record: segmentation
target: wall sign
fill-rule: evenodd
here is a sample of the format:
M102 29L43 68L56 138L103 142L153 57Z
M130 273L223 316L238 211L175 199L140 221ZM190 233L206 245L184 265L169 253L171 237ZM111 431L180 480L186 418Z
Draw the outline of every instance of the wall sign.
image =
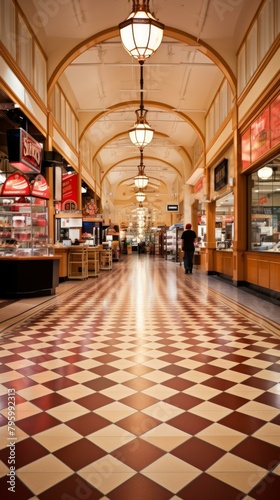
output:
M170 212L177 212L179 211L179 207L178 204L168 204L167 207L167 211Z
M227 185L228 181L228 160L225 158L220 164L215 167L214 172L214 190L217 191L221 189L223 187Z
M19 129L7 130L7 142L9 159L9 163L19 170L24 173L40 173L41 169L43 146L42 144L35 141L35 139L24 130L20 127Z

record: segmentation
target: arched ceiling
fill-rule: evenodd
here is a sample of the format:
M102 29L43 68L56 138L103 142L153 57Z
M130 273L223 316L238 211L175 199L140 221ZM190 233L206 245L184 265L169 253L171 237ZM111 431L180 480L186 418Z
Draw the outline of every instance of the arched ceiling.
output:
M169 202L178 202L179 192L190 176L193 167L195 143L199 142L203 151L204 144L204 127L205 115L223 79L227 78L235 95L235 70L236 52L248 26L259 6L261 0L245 0L217 2L213 0L150 0L150 11L166 26L162 44L156 53L145 62L143 70L144 79L143 92L144 107L148 110L147 120L155 132L153 142L144 149L145 172L149 177L147 201L160 210ZM49 78L49 94L53 90L55 82L59 82L78 116L80 124L80 137L87 135L93 146L93 163L100 165L100 181L104 184L106 178L106 198L122 211L135 203L133 177L137 174L140 157L139 150L129 141L128 130L135 124L135 111L140 105L140 67L138 62L127 54L121 44L117 26L128 16L132 8L132 2L127 0L56 0L45 2L18 0L19 5L30 23L48 58Z

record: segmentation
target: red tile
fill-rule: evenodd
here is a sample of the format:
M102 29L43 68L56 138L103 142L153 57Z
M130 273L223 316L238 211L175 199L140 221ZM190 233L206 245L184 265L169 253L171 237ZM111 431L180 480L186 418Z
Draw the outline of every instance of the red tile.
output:
M22 500L28 500L32 498L34 498L34 496L30 489L26 487L26 486L17 476L16 474L15 479L15 486L14 490L10 491L8 491L8 487L12 487L12 485L8 484L7 481L8 477L4 475L4 476L0 478L0 484L1 498L4 500L14 499L17 500L17 499Z
M23 430L26 434L33 435L53 427L60 424L61 422L47 413L42 412L39 416L35 415L17 421L17 426Z
M235 411L230 414L220 420L219 419L219 424L229 427L247 435L250 435L257 431L259 428L263 426L265 422L259 418L253 417Z
M105 496L81 477L77 474L74 474L62 481L56 484L44 492L40 493L40 500L59 500L57 499L66 500L99 500ZM25 500L25 497L20 497L20 500Z
M94 393L87 396L85 396L77 400L75 400L75 403L79 404L84 407L91 411L93 411L98 408L102 407L111 403L115 401L114 400L106 396L99 393Z
M112 386L117 385L117 383L105 377L99 377L101 378L94 379L91 381L85 382L84 385L91 389L95 391L101 391Z
M132 374L139 376L149 373L152 371L153 371L153 369L140 364L141 365L137 365L127 368L126 367L126 371Z
M261 379L253 376L249 378L242 382L244 385L248 385L248 386L263 390L267 390L274 386L275 384L276 383L268 380Z
M15 443L15 452L16 468L18 469L49 454L49 451L36 441L32 438L28 438L21 441ZM14 442L7 440L6 447L0 451L0 457L4 464L9 468L8 460L10 456L10 450L13 449L8 446Z
M138 393L124 398L120 400L120 402L129 406L137 410L141 410L150 406L156 403L157 403L158 400L152 397L145 394Z
M46 411L52 408L65 404L69 402L69 399L68 399L57 393L54 392L32 400L33 405L34 404L43 410Z
M186 372L187 371L186 368L176 365L172 364L165 367L161 368L161 371L175 376L181 375L181 374Z
M137 474L130 479L110 492L107 496L110 500L152 500L167 500L171 499L174 495L166 489L140 474Z
M26 377L22 377L22 378L17 379L10 382L4 382L3 384L5 387L14 389L17 391L36 385L36 382Z
M229 408L233 410L235 410L241 406L242 406L247 403L248 403L248 400L239 396L233 395L225 392L221 392L221 393L215 396L212 399L208 400L212 403Z
M170 452L173 455L201 470L205 471L225 454L225 451L196 437L193 437L188 440Z
M204 402L202 399L186 394L178 393L168 398L168 403L172 405L180 408L186 410L188 410Z
M246 496L241 492L227 484L213 477L208 475L207 473L203 473L192 481L185 487L177 493L177 497L183 500L242 500Z
M220 391L224 391L235 385L235 383L218 377L212 377L200 383L203 385L208 386L206 387L211 387L215 389Z
M180 392L181 391L183 391L194 385L194 383L185 379L178 377L173 377L173 378L166 381L162 382L162 385L173 389Z
M260 402L260 403L271 406L275 408L280 409L280 396L276 394L266 392L261 395L257 397L254 401Z
M142 391L146 389L155 385L156 385L155 382L149 380L144 378L138 377L136 377L132 379L122 383L124 385L133 389L137 391Z
M101 365L88 370L91 372L96 374L100 376L105 376L108 374L118 371L117 368L115 368L109 365Z
M41 385L43 385L53 391L59 391L67 388L77 384L76 382L66 377L61 377L56 379L45 382Z
M201 431L213 423L207 419L201 417L187 412L175 417L168 421L168 425L171 425L189 434L194 435Z
M280 484L280 476L271 472L263 479L250 491L248 495L252 498L258 500L271 500L279 498Z
M87 413L87 414L80 416L69 421L65 424L67 425L76 431L82 435L80 436L86 436L103 428L111 424L111 422L104 418L96 414L92 413Z
M126 430L134 434L135 435L139 436L147 432L161 423L160 421L156 419L142 413L136 411L136 413L117 422L116 426L117 425Z
M166 453L157 447L142 440L142 439L137 438L125 445L112 452L110 454L120 461L139 472L140 471L158 459Z
M89 464L94 462L106 455L106 452L97 446L93 443L84 438L83 438L54 452L53 455L55 456L74 471L78 471Z
M240 457L265 469L270 470L274 468L279 463L280 459L280 452L279 447L253 437L249 436L231 450L231 453Z

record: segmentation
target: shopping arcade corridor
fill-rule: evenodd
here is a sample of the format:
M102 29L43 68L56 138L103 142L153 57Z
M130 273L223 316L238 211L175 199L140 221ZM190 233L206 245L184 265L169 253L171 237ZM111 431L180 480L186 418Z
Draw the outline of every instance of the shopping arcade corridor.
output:
M2 334L1 349L1 491L7 491L7 389L16 389L16 423L17 431L16 454L16 498L63 498L63 494L78 498L78 489L83 487L89 498L127 499L134 498L161 499L174 498L203 499L276 498L280 487L279 380L279 307L211 278L196 270L193 275L184 275L182 267L155 256L131 255L114 264L113 270L82 282L70 282L60 285L56 298L28 299L23 323L17 324L21 316L15 318ZM9 308L16 311L21 301L0 308L0 314Z

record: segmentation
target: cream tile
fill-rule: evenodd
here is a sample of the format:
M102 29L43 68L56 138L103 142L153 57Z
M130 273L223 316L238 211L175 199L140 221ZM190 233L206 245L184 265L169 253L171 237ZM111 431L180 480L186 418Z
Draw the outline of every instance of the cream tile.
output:
M144 413L152 417L161 421L161 422L165 422L179 415L185 411L180 408L178 408L163 401L159 401L159 402L142 410L142 413Z
M67 362L60 359L56 359L52 360L49 360L43 363L41 363L41 366L48 370L52 370L58 368L60 368L68 364Z
M199 362L190 359L186 359L182 360L175 364L183 368L186 368L186 370L195 370L199 367L203 365L203 363ZM192 351L192 355L194 354ZM178 354L179 355L177 352L176 355Z
M135 475L135 472L113 472L115 473L106 472L106 468L105 471L81 472L79 470L78 475L86 481L104 494L106 494L113 490L123 483L124 483L130 479Z
M89 360L84 360L76 363L74 364L82 369L87 370L100 366L101 363L98 361L94 359L87 359Z
M98 376L100 375L95 374L92 372L86 370L82 370L82 371L76 373L70 374L72 375L67 375L67 379L68 378L80 384L82 384L89 381L89 380L93 380L100 377Z
M55 484L65 479L71 475L73 471L54 456L50 454L17 470L17 475L26 485L32 492L38 495L43 491L49 488Z
M229 381L237 383L235 384L241 383L249 378L250 378L247 374L239 373L234 371L228 370L225 371L218 374L218 377Z
M208 401L206 401L188 410L189 412L197 415L212 421L217 421L228 415L232 413L232 410L228 408L221 406L215 404Z
M159 400L164 400L174 395L178 392L170 388L163 386L160 384L155 384L155 385L146 389L141 392Z
M107 419L112 422L116 422L133 414L136 413L136 410L128 406L117 401L97 409L93 412Z
M116 400L116 401L136 393L136 391L125 386L121 384L117 384L112 387L110 387L99 392L102 394L112 399Z
M34 439L47 449L51 453L80 439L81 439L81 435L66 425L62 424L45 431L39 433L33 436Z
M207 473L211 474L215 473L226 472L237 472L239 473L244 472L249 473L247 472L253 473L257 475L260 474L260 478L262 475L267 473L267 471L261 467L257 466L257 465L236 456L230 453L227 453L210 467L207 469Z
M237 384L224 391L227 393L242 397L248 400L252 400L256 398L263 393L263 390L248 386L244 384Z
M135 375L131 374L128 372L121 370L117 371L106 375L107 376L105 377L116 382L119 384L123 384L122 383L132 379L135 378Z
M181 374L180 377L190 381L198 384L207 380L212 377L208 374L204 374L204 373L193 370L190 370L185 373Z
M141 438L142 439L146 439L152 437L167 437L165 436L172 437L183 437L185 441L191 437L191 435L183 431L165 423L162 423L144 434Z
M135 475L135 471L122 462L116 459L112 455L107 455L96 461L91 463L79 471L79 475L85 479L96 488L101 491L105 494L114 489L120 484L126 481Z
M47 413L51 415L56 418L62 422L66 422L70 420L83 415L90 412L85 407L84 409L81 405L74 403L76 402L70 402L63 405L58 406L54 408L47 410Z
M6 363L6 365L10 368L14 370L18 370L25 367L35 365L33 364L36 364L29 360L18 360L10 363Z
M253 436L257 438L270 443L280 448L280 439L279 426L275 424L271 423L268 423L264 425L253 434Z
M161 383L171 379L172 377L173 379L173 375L172 375L159 370L161 369L155 369L157 370L148 373L143 376L144 379L150 380L158 384L162 384Z
M135 365L136 364L132 362L125 359L121 359L113 362L111 362L108 364L114 368L121 370L126 370L126 369L131 367ZM130 350L130 357L131 355L132 354ZM119 356L119 353L118 354Z
M193 473L197 475L201 474L201 470L200 470L188 463L170 454L166 454L160 458L143 469L141 472L146 475L148 473Z
M68 399L72 400L79 399L83 397L93 393L94 391L91 389L81 384L75 384L77 385L73 386L57 391L57 392Z
M230 360L221 359L217 359L208 363L210 366L214 366L225 369L225 370L229 370L237 364L236 362L228 361Z
M147 436L147 434L144 435L140 438L166 452L170 452L171 451L182 444L182 443L186 442L186 435L182 436L173 437L169 436ZM188 439L191 437L190 435Z
M219 480L223 482L228 484L239 491L245 493L247 493L266 476L267 472L265 471L250 471L246 472L242 471L234 472L211 472L207 471L210 475ZM245 498L250 498L249 496Z
M88 441L89 440L102 449L108 453L110 453L118 448L127 444L132 441L135 437L136 436L99 436L93 435L91 436L87 436Z
M12 382L13 380L17 380L21 378L24 378L24 375L23 375L18 372L14 370L2 373L1 374L1 383L3 384L7 382ZM5 392L6 394L7 392L7 387Z
M93 441L95 437L114 437L112 438L119 437L130 437L135 440L135 435L124 429L114 424L111 424L89 435L87 435L87 439L92 439Z
M156 370L160 370L165 367L168 366L168 363L164 361L157 359L153 359L146 361L143 363L142 364L147 367Z
M181 391L185 394L188 394L199 398L204 400L208 400L221 393L217 390L213 388L200 384L194 384L194 385L190 387L183 391Z
M38 384L38 385L31 386L27 388L23 389L17 391L17 394L29 401L52 393L52 391L46 387L43 386Z
M275 385L266 392L268 392L274 394L280 395L280 383L279 383Z
M279 410L270 406L255 401L251 401L238 408L238 411L247 415L261 419L267 421L271 420L279 414Z
M258 371L257 377L262 379L274 382L278 384L279 382L279 374L280 373L267 370L263 370L259 372ZM274 354L275 356L275 352L274 350Z
M37 350L33 349L35 350L24 351L20 353L20 356L28 360L32 360L32 358L39 356L44 356L45 354L45 353L39 350Z
M33 380L38 383L38 384L57 379L61 377L60 375L52 371L47 371L47 370L45 371L37 374L31 375L28 377Z

